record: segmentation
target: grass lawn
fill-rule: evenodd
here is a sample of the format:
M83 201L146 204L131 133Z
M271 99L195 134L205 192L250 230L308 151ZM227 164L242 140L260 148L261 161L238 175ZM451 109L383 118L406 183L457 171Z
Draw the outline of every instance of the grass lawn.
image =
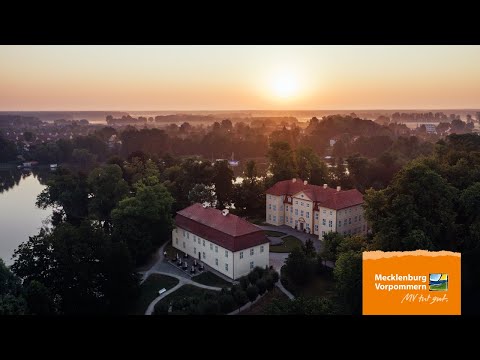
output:
M302 243L299 239L293 236L289 235L281 239L284 243L280 245L271 245L270 248L270 252L284 253L288 253L292 251L293 249L297 247L301 247Z
M239 313L238 315L263 315L263 312L266 306L270 304L274 300L278 299L279 300L288 300L288 298L281 290L274 286L274 289L263 296L263 297L250 307Z
M296 297L301 296L316 296L320 297L323 296L327 297L331 297L335 295L335 284L332 271L329 271L322 274L315 275L310 283L305 286L301 287L294 285L290 280L287 286L283 285Z
M196 276L192 277L192 280L201 284L210 286L221 287L231 287L232 283L227 281L211 272L207 271L204 272Z
M140 294L136 302L135 306L133 310L133 314L138 315L144 315L145 312L149 304L159 295L158 291L163 288L170 289L177 285L179 281L178 279L172 277L159 274L151 274L147 279L140 287Z
M276 231L266 230L265 232L267 236L274 237L280 237L286 235L285 233Z
M156 307L160 304L170 304L171 301L179 299L185 297L191 297L200 296L205 293L210 293L214 294L218 293L217 291L200 288L196 286L192 285L183 285L178 289L167 296L157 303Z

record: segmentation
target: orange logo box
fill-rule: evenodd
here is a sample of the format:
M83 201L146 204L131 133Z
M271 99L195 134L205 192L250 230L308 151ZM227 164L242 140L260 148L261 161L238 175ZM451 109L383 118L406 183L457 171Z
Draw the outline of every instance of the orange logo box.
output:
M363 253L363 315L461 315L461 254L448 251L432 252L421 250L405 252L389 252L375 251Z

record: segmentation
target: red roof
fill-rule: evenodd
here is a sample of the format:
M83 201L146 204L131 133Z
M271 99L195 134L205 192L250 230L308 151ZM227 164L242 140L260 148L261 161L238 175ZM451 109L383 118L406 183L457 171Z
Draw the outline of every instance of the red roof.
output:
M269 243L263 230L243 219L230 213L224 216L221 210L209 207L205 208L200 204L196 203L178 212L175 218L175 222L177 226L208 240L224 248L234 252L262 244Z
M274 195L276 196L287 195L292 196L302 191L311 199L319 204L319 206L337 210L361 204L363 203L363 195L356 189L338 191L332 188L309 184L304 184L303 180L297 178L296 181L290 180L286 180L278 182L266 191L266 194Z

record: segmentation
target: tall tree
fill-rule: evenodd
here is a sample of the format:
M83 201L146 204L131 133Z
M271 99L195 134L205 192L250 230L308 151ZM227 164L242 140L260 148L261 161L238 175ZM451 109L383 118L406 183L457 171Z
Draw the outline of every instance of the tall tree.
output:
M352 314L361 314L362 308L362 254L359 252L355 252L350 250L341 254L340 254L334 268L334 276L336 283L336 288L340 297L344 302L347 313Z
M270 163L270 170L273 175L273 180L272 178L273 183L284 180L291 179L297 176L297 171L295 163L293 151L288 143L283 141L277 141L270 144L270 148L267 155L268 155Z
M213 182L215 186L215 192L217 199L217 208L223 208L231 204L232 194L233 196L233 183L234 177L233 170L229 166L227 161L217 161L214 166Z

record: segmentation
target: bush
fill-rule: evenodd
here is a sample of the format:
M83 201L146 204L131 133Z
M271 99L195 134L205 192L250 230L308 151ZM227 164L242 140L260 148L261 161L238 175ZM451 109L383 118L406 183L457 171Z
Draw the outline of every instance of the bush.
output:
M154 315L168 315L169 305L170 304L160 302L160 303L157 304L154 309Z
M257 285L259 295L263 295L265 292L267 288L266 281L262 278L256 282L256 287Z
M240 289L233 294L236 304L237 302L238 307L240 307L246 304L249 300L245 291L241 289Z
M274 289L275 284L271 275L267 275L264 279L264 280L266 284L266 288L269 292Z
M219 303L219 307L221 312L226 314L232 312L235 308L236 303L232 295L228 294L226 294L220 296L218 301Z
M256 267L251 271L257 273L258 279L261 279L264 275L266 273L266 269L262 268L257 266L258 267Z
M258 297L258 293L259 293L257 286L253 285L249 285L246 291L246 292L248 299L252 302Z
M249 279L245 276L241 276L243 277L239 278L239 282L241 287L244 291L246 290L249 284Z
M274 283L278 282L279 278L279 275L277 271L274 270L270 272L270 276L271 276Z
M255 284L256 282L259 278L258 274L255 270L251 271L248 275L248 279L250 283L251 284Z
M318 255L316 259L316 263L315 268L317 274L323 274L325 271L325 267L323 258L319 255Z

